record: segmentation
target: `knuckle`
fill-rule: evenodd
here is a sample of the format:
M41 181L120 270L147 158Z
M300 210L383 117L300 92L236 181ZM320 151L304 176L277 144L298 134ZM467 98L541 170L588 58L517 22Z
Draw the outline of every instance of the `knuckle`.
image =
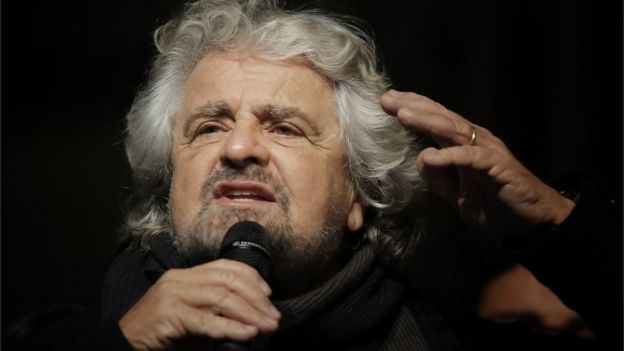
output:
M447 135L448 133L443 126L435 124L433 124L427 128L429 132L430 133L434 135ZM432 117L427 117L430 118Z
M203 268L208 268L212 269L217 268L223 268L228 267L230 260L222 258L220 258L202 265Z
M236 271L244 271L248 269L253 269L248 265L244 263L237 261L229 259L219 259L214 263L218 263L217 267L224 269Z
M218 259L208 263L209 264L216 264L220 266L226 266L233 261L225 258L220 258Z
M223 285L227 286L231 286L235 285L235 284L239 278L237 273L231 270L223 269L218 271L218 275L219 279Z
M476 147L468 145L461 145L460 148L465 155L466 156L470 158L473 158L476 154Z
M452 122L452 127L456 134L461 137L464 138L468 137L468 139L470 138L472 131L471 127L470 126L460 122L458 119L454 118L450 118L451 124Z
M212 305L217 306L221 306L223 303L228 297L230 293L227 289L217 287L210 289L209 294L211 302L212 300Z
M407 107L402 107L398 109L397 113L397 117L401 118L399 119L410 118L412 115L412 110Z
M215 315L211 313L202 313L200 319L200 323L204 328L208 328L213 327L216 321L216 315Z
M169 269L163 273L159 280L159 282L166 282L176 280L179 275L181 274L182 270L180 269Z
M220 258L207 264L208 265L212 268L228 269L232 270L233 269L238 269L239 267L244 265L243 263L230 259L224 258Z
M162 279L158 281L158 282L155 286L156 289L162 294L168 295L173 293L177 291L178 287L178 283L170 279Z
M235 271L232 272L235 274L235 278L239 279L241 274L249 277L256 278L260 278L260 276L256 269L247 264L241 262L235 261L231 261L234 265Z
M209 313L201 313L199 322L200 326L200 329L204 331L208 335L214 338L221 338L225 336L224 333L223 328L218 328L218 318L215 314Z
M242 266L242 272L247 275L254 278L255 279L261 280L262 279L260 275L256 269L248 265L244 264Z
M168 320L174 314L177 309L174 301L166 297L162 297L155 301L153 310L155 314L160 316L160 318L164 320Z
M462 151L466 160L466 165L474 166L482 155L481 149L480 147L467 145L462 145L461 148Z
M506 151L507 150L507 146L506 145L501 139L494 135L491 135L492 142L498 147Z

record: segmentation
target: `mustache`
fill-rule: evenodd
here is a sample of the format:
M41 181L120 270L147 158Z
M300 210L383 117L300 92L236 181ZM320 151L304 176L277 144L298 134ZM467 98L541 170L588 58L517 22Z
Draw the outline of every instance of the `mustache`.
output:
M286 193L284 185L280 182L269 172L257 165L253 165L238 169L226 167L217 169L213 174L208 177L202 186L200 194L203 207L206 207L213 198L212 193L215 184L219 181L231 180L246 181L254 181L266 184L270 186L274 193L278 206L285 211L289 208L289 199Z

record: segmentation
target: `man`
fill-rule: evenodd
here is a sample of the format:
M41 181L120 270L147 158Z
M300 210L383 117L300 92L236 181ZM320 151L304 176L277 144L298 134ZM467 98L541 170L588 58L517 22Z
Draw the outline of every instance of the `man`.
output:
M467 222L481 230L529 244L566 221L575 207L575 202L539 180L513 157L502 141L487 131L422 95L389 90L386 77L376 70L375 48L367 35L349 23L314 11L288 12L268 2L198 1L156 32L158 52L147 86L139 94L128 116L127 153L136 178L137 195L127 220L128 244L110 268L104 292L103 316L116 324L130 347L141 350L212 345L213 340L227 339L270 349L390 349L430 350L455 348L458 344L448 326L423 301L407 297L402 286L385 268L408 256L425 230L413 205L421 202L426 187L447 200ZM219 245L229 227L242 220L252 220L268 228L274 248L274 273L269 285L248 265L218 258ZM442 148L424 148L412 132L430 135ZM484 315L496 316L496 311L485 309ZM526 312L529 308L514 312L513 318Z

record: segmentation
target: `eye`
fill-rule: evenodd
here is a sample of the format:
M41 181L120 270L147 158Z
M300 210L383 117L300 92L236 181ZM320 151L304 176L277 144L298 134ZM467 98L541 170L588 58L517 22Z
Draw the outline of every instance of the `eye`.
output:
M227 131L227 127L223 124L212 121L211 122L203 123L197 127L192 135L191 141L198 139L205 140L207 137L210 140L214 140L219 134Z
M208 134L217 133L223 131L224 131L224 127L220 125L212 123L208 123L202 125L197 129L195 134L197 135L204 134Z
M301 131L299 129L292 125L288 124L275 124L270 130L270 132L277 133L275 134L286 136L301 136L303 135Z

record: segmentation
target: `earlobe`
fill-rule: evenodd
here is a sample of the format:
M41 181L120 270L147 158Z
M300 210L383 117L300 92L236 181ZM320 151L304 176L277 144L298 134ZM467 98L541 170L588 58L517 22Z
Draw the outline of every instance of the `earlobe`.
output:
M352 205L351 209L348 216L347 222L347 226L350 231L355 232L359 230L363 225L363 217L364 209L363 205L359 202L355 201Z

